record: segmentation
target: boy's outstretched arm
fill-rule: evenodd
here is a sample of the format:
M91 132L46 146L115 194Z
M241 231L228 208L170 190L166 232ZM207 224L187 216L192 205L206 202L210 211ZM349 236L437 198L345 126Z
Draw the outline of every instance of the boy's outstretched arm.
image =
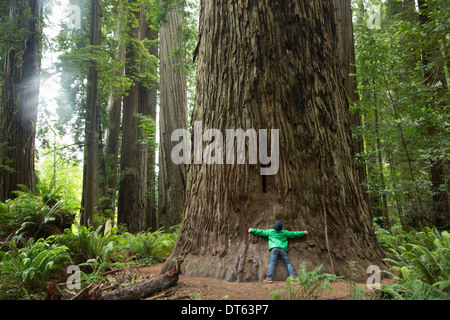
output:
M270 232L270 229L261 229L250 228L249 227L248 232L259 236L265 237L268 237Z
M292 238L290 239L296 238L303 237L301 236L307 235L309 234L307 230L303 230L305 231L288 231L287 234L288 238Z

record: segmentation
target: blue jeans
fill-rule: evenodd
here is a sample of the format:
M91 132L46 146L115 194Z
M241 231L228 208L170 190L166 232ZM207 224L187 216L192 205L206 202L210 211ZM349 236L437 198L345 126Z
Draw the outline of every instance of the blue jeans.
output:
M289 276L295 276L295 273L287 254L286 250L285 250L281 248L272 248L271 250L270 257L269 272L267 278L273 279L273 276L276 264L279 258L280 258L286 267L289 273Z

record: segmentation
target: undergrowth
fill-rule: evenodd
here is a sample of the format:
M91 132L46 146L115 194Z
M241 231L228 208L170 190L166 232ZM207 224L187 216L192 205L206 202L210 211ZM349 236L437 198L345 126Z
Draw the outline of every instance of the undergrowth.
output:
M270 297L276 300L282 299L282 295L279 293L286 293L291 300L316 300L322 291L326 289L333 291L331 284L339 279L336 275L322 272L322 265L316 267L312 270L308 271L304 263L300 265L297 276L291 276L287 278L284 288L277 289L269 293Z
M449 278L450 270L450 234L446 231L439 231L436 229L426 228L422 231L415 231L405 232L400 225L396 225L389 232L381 228L377 230L377 235L380 242L387 255L386 262L392 266L388 273L393 276L396 282L390 285L382 285L379 291L380 299L411 300L429 300L433 299L446 300L450 299L450 282Z
M170 254L178 235L179 227L164 233L162 230L134 234L118 232L118 228L113 228L105 234L101 228L94 229L73 224L74 214L69 207L55 192L36 197L23 186L21 191L16 193L16 198L0 204L0 299L9 299L38 298L43 296L48 281L65 282L68 276L66 270L71 265L76 265L81 269L84 283L100 281L104 272L134 264L148 264L164 261ZM427 228L418 231L412 230L405 232L400 225L394 225L390 231L380 228L376 228L377 237L387 256L386 261L392 267L387 271L395 280L394 284L382 285L371 298L382 299L421 300L426 299L450 299L450 232ZM302 265L296 277L289 277L286 281L285 287L268 294L275 299L279 299L286 294L292 299L315 299L321 291L331 288L330 284L338 279L335 275L322 273L320 265L307 272L306 265ZM364 292L358 292L356 287L350 287L351 296L362 296Z
M169 255L176 241L178 229L174 228L167 233L160 230L153 232L142 232L137 234L119 233L117 228L113 228L105 234L101 227L95 229L77 225L73 225L62 233L40 238L34 237L48 223L54 221L52 216L59 212L58 201L50 206L43 202L42 197L37 197L27 192L23 192L15 199L2 204L1 211L0 229L3 233L3 244L0 248L0 299L21 299L25 298L38 299L44 295L46 287L49 281L64 283L69 275L66 271L69 266L77 266L81 269L82 282L86 284L94 282L102 281L102 273L117 268L125 268L131 264L135 265L148 264L164 261Z

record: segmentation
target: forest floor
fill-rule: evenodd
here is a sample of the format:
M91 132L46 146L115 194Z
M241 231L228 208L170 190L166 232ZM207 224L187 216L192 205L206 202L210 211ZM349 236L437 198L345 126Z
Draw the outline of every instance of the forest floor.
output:
M188 277L181 274L176 285L162 293L148 299L155 300L187 300L191 299L216 300L273 300L269 294L274 291L285 287L285 281L276 281L271 284L265 284L261 282L229 282L220 279L201 277ZM344 300L348 299L349 291L349 281L344 280L332 284L333 291L325 289L319 296L318 300ZM151 266L138 269L139 275L143 277L159 277L162 264L155 264ZM356 283L356 287L362 287L366 293L366 296L370 296L370 292L365 283ZM288 294L284 293L282 295L284 299L289 299ZM389 279L387 279L382 282L393 282Z

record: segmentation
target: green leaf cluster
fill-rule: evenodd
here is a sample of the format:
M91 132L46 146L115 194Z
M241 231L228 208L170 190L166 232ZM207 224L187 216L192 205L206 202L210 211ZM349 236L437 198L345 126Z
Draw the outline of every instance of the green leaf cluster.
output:
M161 229L153 232L148 232L135 234L125 233L121 239L121 244L124 250L129 256L138 261L144 261L148 263L161 262L168 258L175 244L178 234L178 228L172 228L171 232L165 232Z
M0 277L3 283L1 287L0 294L0 298L12 298L11 293L17 293L17 289L24 291L26 295L39 289L53 276L56 271L61 270L63 265L70 261L70 257L67 247L52 243L53 239L49 238L45 240L43 239L36 240L30 239L23 248L19 248L13 240L9 251L5 252L0 251Z
M402 230L401 226L396 225L392 234L391 234L382 229L377 230L377 235L387 255L386 261L392 266L390 274L396 279L396 283L388 286L382 286L381 290L383 298L396 299L442 299L446 300L450 298L450 234L446 231L439 231L435 229L427 228L420 232L416 231L406 232Z
M431 168L440 162L446 169L450 153L450 133L449 128L450 114L448 110L450 98L449 89L448 51L450 39L448 35L450 17L446 2L439 0L426 1L428 7L426 14L430 17L426 24L421 21L423 12L419 12L411 1L359 1L353 1L356 61L359 100L352 103L352 111L361 114L362 125L354 128L354 137L362 135L364 143L364 152L358 155L359 163L365 163L367 170L367 179L363 183L371 198L372 211L373 216L380 216L381 210L387 210L392 220L414 228L422 226L433 226L435 222L436 205L433 201L433 195L449 189L446 182L437 187L432 185ZM366 8L374 3L381 6L381 21L380 28L368 28ZM444 170L444 182L449 180L448 170ZM422 59L428 51L427 60ZM428 76L430 70L434 78Z
M37 196L33 194L23 185L18 185L23 191L15 191L17 198L8 200L4 203L0 203L0 239L7 241L13 240L17 243L24 243L31 238L37 239L42 238L46 238L52 235L61 233L74 222L75 214L67 208L65 200L60 200L57 192L51 193L47 193L41 196Z
M319 265L308 272L305 262L299 266L298 275L288 277L285 283L285 287L280 289L275 290L268 294L270 297L277 300L282 299L282 295L279 293L287 293L289 299L294 300L316 300L322 291L326 289L333 291L331 283L338 281L339 277L333 274L326 273L322 272L323 265Z

